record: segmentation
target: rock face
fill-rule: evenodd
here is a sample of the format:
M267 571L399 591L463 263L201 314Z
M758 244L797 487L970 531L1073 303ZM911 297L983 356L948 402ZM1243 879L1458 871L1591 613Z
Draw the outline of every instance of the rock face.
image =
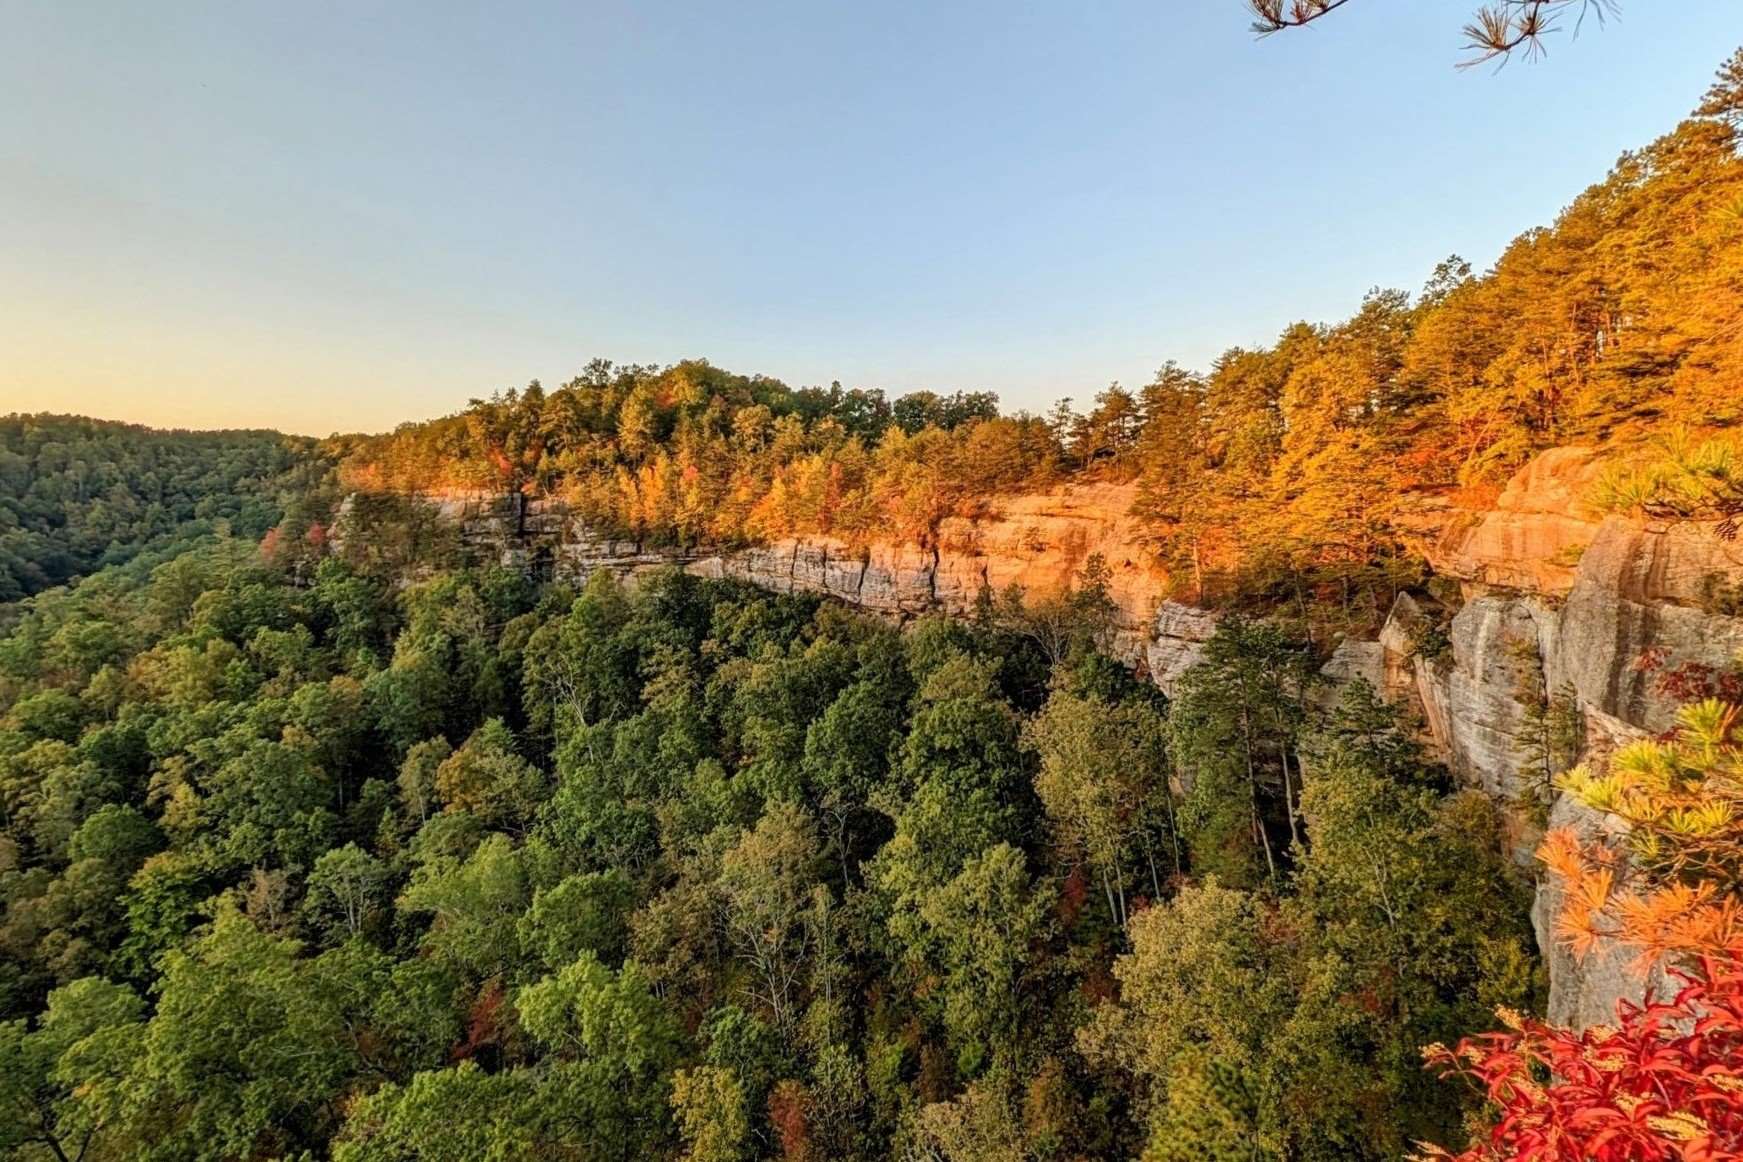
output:
M1445 500L1425 501L1415 531L1436 574L1458 581L1464 602L1448 626L1438 628L1409 595L1400 596L1377 642L1340 642L1325 667L1327 700L1355 676L1420 710L1436 748L1464 782L1510 803L1527 787L1524 690L1571 691L1585 728L1587 757L1599 762L1611 748L1670 726L1675 706L1638 662L1650 653L1670 665L1726 666L1743 647L1743 618L1714 598L1718 586L1743 586L1743 542L1725 542L1708 526L1658 527L1596 511L1584 500L1603 467L1589 448L1560 448L1542 453L1515 476L1487 511L1450 519ZM659 565L677 565L700 575L737 578L775 591L823 593L872 612L901 619L930 611L968 613L983 590L1020 586L1032 597L1055 593L1079 580L1093 554L1101 557L1118 614L1117 650L1171 693L1217 628L1215 614L1161 599L1166 584L1129 513L1134 491L1130 485L1091 484L993 500L982 517L945 520L934 548L881 542L857 547L829 537L804 537L733 550L676 551L594 536L557 503L466 494L426 498L463 529L464 540L531 569L578 578L603 568L625 576ZM1659 978L1639 976L1617 948L1577 962L1552 939L1557 885L1540 883L1535 915L1551 977L1550 1017L1577 1025L1612 1018L1616 999L1636 999ZM1551 822L1572 824L1593 838L1614 837L1616 825L1564 799L1553 806ZM1520 817L1516 850L1526 863L1537 831Z
M1555 937L1555 925L1562 906L1562 890L1553 876L1541 881L1532 909L1532 923L1547 966L1551 985L1546 1016L1550 1022L1582 1029L1592 1025L1615 1023L1617 1001L1642 1002L1650 993L1667 1000L1676 991L1662 964L1640 965L1629 950L1609 942L1581 960ZM1549 826L1572 828L1585 842L1604 842L1620 850L1624 831L1613 817L1601 815L1563 796L1551 811ZM1618 871L1625 877L1626 863Z
M1594 537L1600 516L1583 499L1602 471L1589 448L1569 447L1546 450L1523 468L1501 492L1492 509L1473 519L1454 523L1427 551L1437 573L1468 582L1546 594L1563 594L1571 587L1582 553Z
M1312 688L1308 698L1322 708L1329 709L1336 705L1344 688L1357 679L1363 680L1378 696L1390 697L1385 646L1381 642L1346 639L1337 644L1319 672L1326 684Z
M820 593L876 613L905 617L937 608L952 612L966 612L972 605L972 596L959 606L939 598L936 583L940 554L913 546L883 544L860 548L829 538L785 539L725 554L712 554L687 564L688 570L699 575L739 579L779 593Z
M820 593L877 614L905 618L931 611L970 613L984 588L1000 593L1015 585L1034 598L1047 596L1079 583L1092 556L1099 555L1107 572L1108 591L1117 611L1115 648L1127 661L1139 661L1150 638L1151 620L1166 579L1141 541L1136 523L1128 514L1136 489L1132 484L1071 484L1052 492L994 498L980 518L951 517L942 523L935 548L886 541L857 546L828 536L806 536L728 550L655 548L592 535L557 502L450 493L426 498L445 517L459 523L469 544L492 548L508 563L547 567L553 574L580 579L601 568L626 576L651 567L674 564L702 576L739 579L777 592Z
M1418 610L1400 604L1382 635L1389 658L1410 666L1432 736L1454 770L1469 783L1508 800L1521 790L1527 714L1520 695L1534 679L1549 695L1570 690L1584 727L1584 761L1600 764L1618 745L1671 728L1678 699L1659 690L1648 657L1671 669L1689 664L1721 668L1733 663L1743 647L1743 622L1713 597L1743 580L1743 544L1725 541L1707 524L1660 526L1593 511L1582 498L1600 469L1585 449L1556 449L1541 455L1515 477L1491 511L1446 532L1429 553L1436 572L1461 580L1465 603L1451 622L1448 647L1433 658L1412 647L1421 639ZM1578 960L1553 938L1561 891L1547 876L1539 884L1533 918L1550 974L1549 1018L1578 1027L1613 1020L1617 1000L1636 1000L1666 984L1661 965L1641 971L1628 950L1605 946ZM1622 824L1562 796L1551 806L1549 826L1573 826L1583 837L1621 849ZM1523 826L1522 844L1537 831Z
M1689 663L1721 667L1734 660L1743 646L1743 620L1720 611L1712 598L1713 588L1743 581L1743 542L1722 540L1711 527L1693 524L1654 529L1614 516L1604 521L1583 557L1561 615L1562 641L1558 667L1586 704L1641 730L1658 733L1671 727L1676 702L1657 691L1651 677L1636 663L1651 650L1673 665Z
M1417 679L1432 733L1456 770L1492 793L1506 796L1518 790L1522 690L1534 676L1546 692L1571 691L1588 723L1604 737L1623 738L1659 733L1672 727L1678 699L1661 691L1644 661L1656 655L1669 668L1689 664L1721 668L1733 662L1743 648L1743 621L1715 607L1713 588L1743 581L1743 545L1722 540L1712 529L1695 524L1657 528L1612 515L1592 526L1592 536L1564 590L1536 590L1467 583L1465 604L1451 622L1449 654L1439 659L1416 658ZM1389 625L1382 638L1403 649L1410 635L1403 626Z
M1743 647L1743 621L1715 607L1714 589L1743 582L1743 543L1725 541L1707 524L1656 526L1616 515L1600 516L1583 503L1580 490L1599 474L1584 448L1546 451L1516 476L1492 511L1467 528L1444 536L1432 562L1438 572L1462 579L1466 602L1450 626L1451 651L1442 659L1415 659L1418 682L1432 732L1456 770L1495 794L1517 790L1520 714L1518 692L1534 671L1549 693L1571 688L1590 726L1610 738L1662 732L1672 726L1677 700L1660 691L1644 660L1656 655L1667 665L1727 666ZM1409 651L1408 615L1396 611L1382 638L1393 651Z
M1079 578L1091 555L1099 555L1106 568L1109 594L1119 611L1121 628L1133 637L1133 654L1146 637L1167 576L1153 564L1154 553L1144 546L1139 525L1129 514L1136 495L1136 485L1098 483L1063 487L1055 491L995 499L990 519L948 518L940 526L936 598L951 607L970 607L984 583L1000 593L1015 583L1033 595L1058 592Z
M1552 676L1546 675L1546 660L1557 657L1558 619L1554 610L1539 596L1495 593L1480 595L1467 602L1451 622L1449 653L1439 658L1423 659L1415 672L1431 735L1456 775L1498 798L1511 799L1522 790L1521 766L1524 714L1520 696L1531 682L1544 683L1545 690L1557 688Z
M1165 693L1172 695L1180 678L1202 659L1205 644L1214 634L1218 619L1215 614L1173 601L1159 605L1154 626L1154 638L1147 647L1146 656L1151 678Z

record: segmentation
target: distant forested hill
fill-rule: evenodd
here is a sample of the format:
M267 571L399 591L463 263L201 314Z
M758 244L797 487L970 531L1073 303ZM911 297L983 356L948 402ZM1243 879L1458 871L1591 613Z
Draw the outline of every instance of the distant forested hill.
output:
M259 538L280 520L287 495L305 490L325 473L313 441L269 431L196 432L156 429L79 417L40 414L0 416L0 602L14 601L154 548L169 548L225 526L238 535Z

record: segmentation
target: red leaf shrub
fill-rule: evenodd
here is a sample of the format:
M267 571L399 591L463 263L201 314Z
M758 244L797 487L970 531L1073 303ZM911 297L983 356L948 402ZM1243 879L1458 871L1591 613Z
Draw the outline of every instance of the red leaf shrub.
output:
M1743 944L1702 958L1696 971L1675 973L1685 984L1671 1002L1618 1006L1619 1028L1592 1027L1579 1034L1534 1020L1508 1017L1514 1031L1467 1038L1452 1050L1436 1045L1424 1051L1430 1065L1475 1079L1498 1109L1500 1116L1484 1140L1458 1155L1430 1146L1425 1157L1459 1162L1734 1162L1743 1158Z

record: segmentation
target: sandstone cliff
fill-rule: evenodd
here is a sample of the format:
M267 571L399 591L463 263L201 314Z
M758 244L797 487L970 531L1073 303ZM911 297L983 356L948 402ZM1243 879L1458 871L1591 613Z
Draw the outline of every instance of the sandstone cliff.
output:
M1463 780L1511 802L1529 789L1526 693L1532 689L1568 700L1583 729L1582 760L1599 764L1620 744L1670 728L1678 699L1662 691L1645 660L1656 655L1666 665L1729 666L1743 648L1743 621L1712 602L1713 586L1743 579L1743 543L1724 541L1710 524L1657 525L1592 509L1584 500L1599 468L1587 449L1557 449L1542 454L1516 476L1491 510L1451 528L1426 550L1435 572L1460 581L1464 603L1448 626L1446 648L1427 656L1411 623L1422 615L1403 600L1382 636L1390 673L1407 673L1434 742ZM1551 931L1560 896L1553 880L1540 881L1534 919L1550 973L1549 1018L1581 1026L1613 1019L1616 999L1637 1000L1666 981L1658 965L1641 972L1627 951L1609 946L1580 961L1556 944ZM1565 825L1620 848L1620 821L1593 813L1562 795L1551 805L1549 826ZM1522 811L1518 817L1522 856L1539 831Z
M982 519L950 518L942 523L934 549L884 541L856 547L834 538L815 536L790 539L688 561L689 570L705 575L740 578L782 592L821 592L872 612L905 617L933 610L960 614L970 612L983 589L1002 592L1015 584L1034 597L1058 593L1078 582L1091 555L1100 555L1108 570L1109 593L1118 611L1118 649L1129 660L1140 658L1164 579L1140 541L1137 525L1128 515L1135 489L1128 484L1069 485L1052 492L996 498L989 507L993 515Z
M1153 636L1153 620L1165 578L1142 543L1137 525L1128 514L1136 489L1130 484L1092 483L1066 486L1051 492L992 498L982 519L948 518L940 527L936 548L886 541L859 546L828 536L791 537L749 547L678 550L596 535L572 518L560 501L506 498L478 493L445 493L425 498L446 518L459 523L467 542L517 564L579 579L601 569L627 576L651 567L675 565L702 576L736 578L776 591L822 593L869 612L903 618L931 611L970 613L984 586L1001 593L1014 584L1035 598L1055 594L1079 582L1091 555L1099 555L1107 568L1109 593L1117 608L1117 648L1129 661L1139 661Z
M1462 603L1448 625L1438 626L1409 595L1400 597L1377 641L1339 642L1323 670L1332 689L1356 676L1419 710L1435 748L1462 780L1512 805L1529 793L1526 695L1532 690L1569 697L1583 725L1583 757L1597 761L1621 742L1667 729L1676 704L1638 663L1651 652L1673 664L1728 665L1743 647L1743 620L1713 606L1712 584L1743 582L1743 547L1700 525L1658 526L1595 510L1586 499L1602 465L1590 448L1545 451L1520 471L1487 510L1461 514L1423 504L1419 547L1437 575L1457 582ZM1093 553L1107 564L1119 622L1117 649L1167 690L1197 661L1217 622L1209 612L1163 600L1165 583L1130 516L1131 486L1092 484L995 500L985 518L946 520L933 549L885 541L859 546L816 535L738 549L677 551L593 535L555 502L465 494L429 498L476 546L532 569L579 578L603 568L623 575L671 564L705 576L738 578L779 592L814 592L884 616L907 617L934 610L967 614L984 586L1046 596L1076 582ZM1610 1018L1617 997L1638 998L1662 977L1635 972L1621 951L1609 948L1586 962L1574 961L1550 936L1556 885L1542 883L1535 913L1551 977L1550 1017L1582 1024ZM1589 836L1613 835L1617 825L1564 800L1551 804L1551 822L1577 825ZM1540 828L1519 809L1514 843L1524 865Z

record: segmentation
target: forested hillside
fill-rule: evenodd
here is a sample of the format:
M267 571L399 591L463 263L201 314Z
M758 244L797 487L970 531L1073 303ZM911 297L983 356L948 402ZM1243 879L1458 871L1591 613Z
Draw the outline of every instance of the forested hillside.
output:
M70 416L15 415L0 417L0 606L108 565L121 563L144 551L171 553L222 527L240 536L258 538L279 522L286 494L310 488L324 472L311 441L268 432L200 432L166 431Z
M1467 724L1497 748L1522 738L1534 779L1515 796L1464 785L1425 747L1423 726L1361 678L1327 668L1325 625L1372 630L1395 591L1434 600L1405 530L1425 509L1480 508L1537 449L1585 441L1638 466L1606 474L1589 503L1703 526L1699 548L1731 545L1743 487L1735 443L1664 439L1684 426L1721 431L1743 418L1743 89L1721 84L1695 117L1635 155L1480 275L1450 260L1416 297L1380 290L1343 323L1292 327L1274 343L1044 416L1000 416L994 397L800 389L691 361L660 369L594 364L562 389L506 392L445 420L312 444L263 433L172 434L51 416L0 420L0 598L18 598L0 619L0 1156L22 1160L584 1160L1001 1162L1400 1159L1446 1147L1468 1158L1724 1158L1743 1141L1743 726L1737 672L1655 656L1639 662L1684 708L1668 732L1623 734L1570 773L1574 714L1534 643L1509 702L1525 713ZM1176 593L1222 612L1168 693L1113 660L1105 561L1039 602L984 588L971 616L878 620L820 599L662 569L544 578L463 537L402 493L457 488L563 497L586 524L658 545L742 544L799 532L930 542L945 518L996 506L1002 494L1085 479L1136 482L1137 513ZM1682 996L1576 1032L1541 1023L1550 942L1628 947L1688 973ZM1542 853L1565 893L1534 935L1528 848L1547 821L1544 799L1597 814L1607 831L1553 828ZM1453 685L1447 625L1427 616L1413 626L1409 666ZM1729 624L1739 598L1728 589L1676 596L1688 627ZM1563 593L1483 595L1531 630ZM329 536L342 492L365 489L366 535ZM1671 606L1630 574L1642 626Z
M1275 631L1232 624L1175 708L1093 650L1094 607L1086 602L1066 660L1052 669L1022 626L925 621L905 631L825 605L667 573L624 593L603 574L580 593L488 569L441 573L403 590L329 556L299 585L300 562L264 563L251 544L231 541L38 598L0 653L4 993L5 1143L23 1156L230 1158L326 1154L347 1159L1128 1156L1145 1145L1254 1141L1292 1157L1397 1157L1413 1137L1456 1138L1468 1101L1422 1073L1416 1047L1484 1023L1492 1003L1529 1004L1534 980L1521 883L1502 858L1490 803L1452 789L1364 687L1329 716L1310 718L1296 683L1308 656ZM1385 863L1384 908L1374 896L1373 858Z

